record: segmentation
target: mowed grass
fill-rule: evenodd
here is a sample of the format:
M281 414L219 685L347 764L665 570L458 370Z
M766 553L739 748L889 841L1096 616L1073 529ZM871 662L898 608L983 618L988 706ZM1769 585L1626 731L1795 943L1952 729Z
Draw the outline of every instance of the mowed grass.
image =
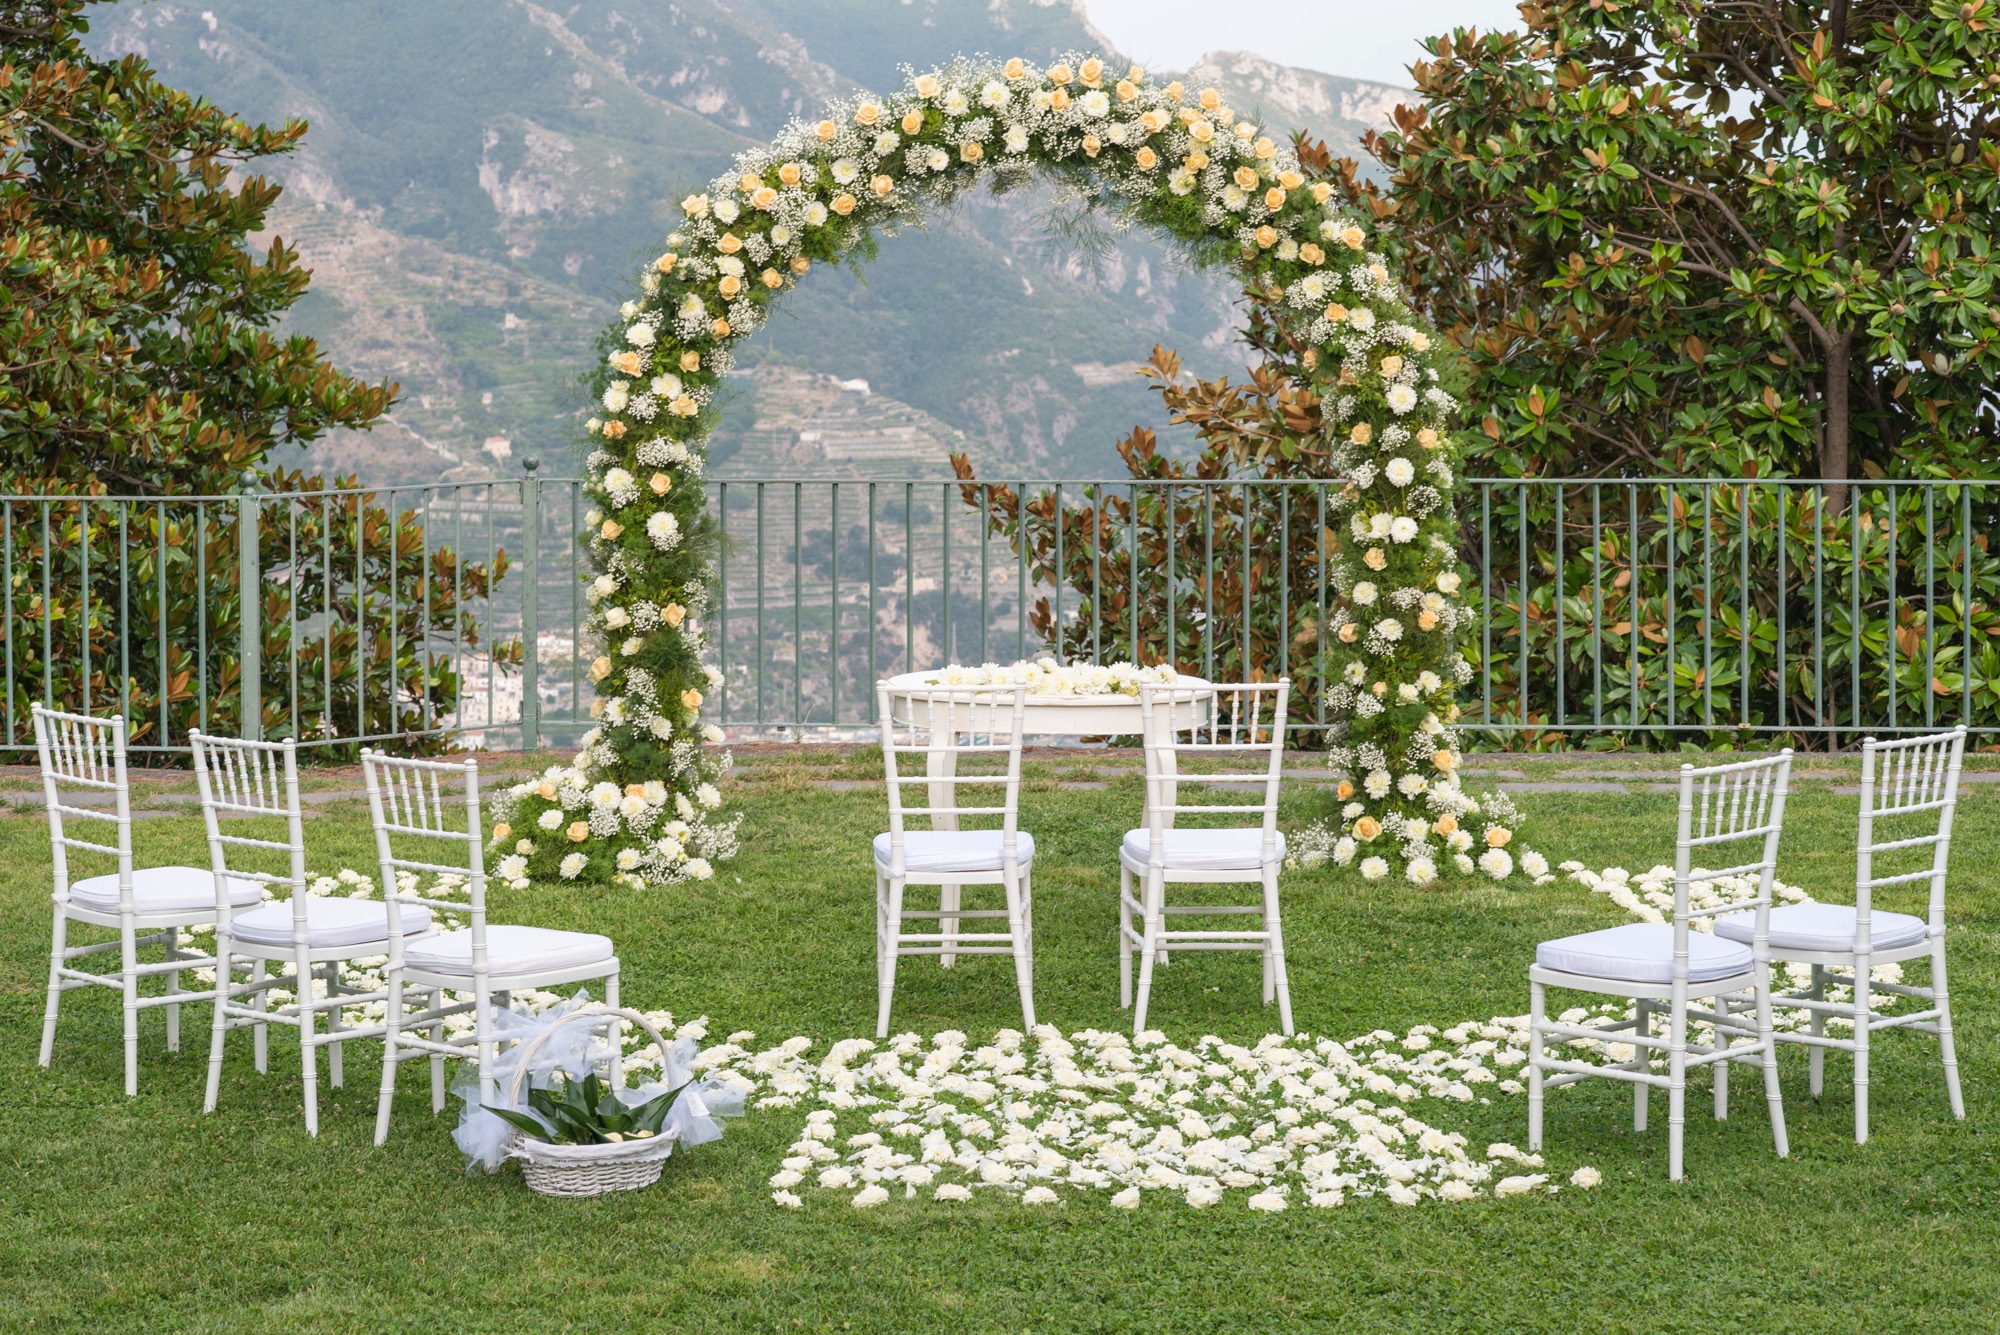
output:
M371 1144L378 1066L367 1043L349 1046L346 1090L322 1092L322 1135L303 1134L296 1041L274 1028L270 1074L254 1073L247 1036L232 1040L219 1112L201 1114L208 1010L184 1009L182 1052L165 1053L162 1012L143 1018L140 1097L123 1098L116 995L69 993L52 1070L35 1067L46 976L49 862L45 824L35 815L0 816L0 1329L416 1331L616 1330L1095 1331L1990 1331L2000 1326L2000 1166L1996 1159L2000 795L1983 785L1961 803L1951 897L1953 983L1968 1120L1949 1118L1934 1040L1890 1034L1875 1049L1872 1143L1852 1144L1850 1062L1832 1055L1824 1099L1808 1099L1804 1051L1782 1052L1793 1157L1776 1160L1755 1074L1740 1072L1728 1122L1712 1122L1705 1074L1689 1097L1688 1180L1665 1180L1665 1096L1647 1134L1632 1134L1628 1088L1599 1082L1551 1095L1546 1156L1557 1181L1587 1162L1605 1173L1597 1191L1402 1209L1380 1200L1261 1216L1238 1193L1202 1213L1156 1192L1129 1215L1085 1194L1040 1210L989 1193L961 1206L900 1199L863 1213L825 1192L794 1213L772 1206L767 1184L804 1111L753 1113L718 1143L674 1156L656 1188L585 1202L536 1198L517 1177L465 1178L445 1119L431 1119L422 1069L407 1070L389 1146ZM637 894L551 885L491 894L496 919L601 931L618 941L627 1000L776 1040L873 1034L873 900L867 841L885 821L880 789L825 790L815 776L866 777L866 760L793 758L729 789L745 818L743 854L708 884ZM1618 909L1567 880L1538 888L1367 886L1350 873L1288 873L1283 886L1298 1028L1335 1037L1525 1011L1526 967L1538 939L1622 921ZM1128 1024L1117 1005L1115 845L1141 806L1137 779L1113 774L1103 790L1064 789L1039 767L1022 818L1037 837L1037 998L1042 1018L1071 1030ZM1672 796L1524 795L1525 838L1550 856L1639 869L1671 859ZM1153 1021L1182 1043L1208 1032L1246 1042L1274 1028L1251 956L1180 956L1158 979ZM985 1035L1021 1021L1005 959L970 959L948 973L926 959L903 962L894 1026ZM1856 800L1809 782L1792 798L1780 874L1827 899L1850 893ZM1416 1115L1486 1140L1525 1141L1525 1100L1485 1088L1490 1105L1417 1101ZM373 868L365 808L349 803L307 825L313 869ZM137 826L145 858L206 864L200 819L184 815ZM1287 823L1308 821L1327 796L1300 782L1287 788ZM1888 906L1921 913L1918 894L1896 893Z

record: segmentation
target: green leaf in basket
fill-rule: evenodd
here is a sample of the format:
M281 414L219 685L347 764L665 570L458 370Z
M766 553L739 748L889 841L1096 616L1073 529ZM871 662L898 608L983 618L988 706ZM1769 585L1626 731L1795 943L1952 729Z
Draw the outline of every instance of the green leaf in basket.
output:
M485 1110L490 1112L532 1139L546 1143L550 1141L550 1133L542 1123L528 1114L513 1110L495 1108L489 1105L481 1105Z
M631 1110L635 1129L658 1134L662 1127L665 1117L680 1094L694 1082L690 1081Z

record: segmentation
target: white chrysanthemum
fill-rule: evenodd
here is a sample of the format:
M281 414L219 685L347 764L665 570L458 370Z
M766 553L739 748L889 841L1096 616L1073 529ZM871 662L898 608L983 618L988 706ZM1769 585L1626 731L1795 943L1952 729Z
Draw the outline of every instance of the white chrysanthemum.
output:
M561 827L563 812L558 808L549 808L541 813L537 820L539 827L548 831L553 831Z
M510 855L499 862L497 869L498 876L510 881L518 879L526 875L527 867L527 859L519 855Z
M1364 879L1370 881L1380 881L1388 875L1389 866L1385 859L1379 856L1373 856L1366 859L1361 863L1360 870Z
M561 862L559 866L559 873L562 878L572 880L577 878L588 865L588 857L584 854L579 852L567 855Z
M1376 326L1376 315L1368 306L1359 306L1349 311L1347 323L1356 330L1363 333L1371 331Z
M1343 866L1351 863L1356 854L1358 846L1353 838L1344 836L1336 842L1333 852L1333 858L1336 863Z
M1385 397L1387 403L1391 410L1400 415L1408 413L1416 407L1418 401L1416 391L1407 385L1399 384L1390 387Z
M1513 862L1511 857L1503 848L1490 848L1476 860L1479 869L1495 880L1505 879L1513 871Z
M1395 457L1384 467L1384 474L1391 484L1400 488L1408 486L1415 479L1415 467L1407 458Z
M622 412L627 405L629 393L629 382L618 380L611 383L602 394L601 401L606 411L614 413Z
M1416 520L1407 516L1397 516L1391 523L1388 536L1396 543L1408 543L1418 535L1418 525Z
M700 880L710 879L713 875L713 869L711 865L706 859L698 858L690 858L684 865L684 870L690 878Z
M650 322L641 322L630 326L626 332L627 341L637 348L649 348L656 339L656 330Z
M1427 782L1423 775L1416 773L1406 773L1398 780L1397 787L1404 796L1414 798L1424 793L1428 788Z
M1388 772L1383 769L1376 769L1367 774L1363 782L1364 791L1372 798L1379 800L1387 795L1390 789L1392 780Z
M658 511L649 518L646 525L647 535L653 546L660 550L671 550L680 542L680 528L676 516L667 511Z
M1079 99L1079 105L1084 114L1093 117L1102 117L1108 114L1110 105L1107 95L1101 90L1092 90Z
M1355 585L1351 593L1351 601L1358 606L1369 606L1375 604L1377 597L1377 587L1370 581L1361 581Z
M1403 633L1403 626L1399 620L1392 618L1386 618L1374 624L1374 633L1384 640L1392 643L1400 640Z
M1407 879L1417 885L1429 884L1437 878L1436 864L1428 857L1419 857L1410 861L1406 869Z
M1002 110L1009 104L1009 94L1005 85L997 80L989 80L981 87L979 99L981 105L991 110Z
M1549 874L1549 865L1545 856L1533 850L1524 851L1520 861L1521 869L1530 877L1539 878Z

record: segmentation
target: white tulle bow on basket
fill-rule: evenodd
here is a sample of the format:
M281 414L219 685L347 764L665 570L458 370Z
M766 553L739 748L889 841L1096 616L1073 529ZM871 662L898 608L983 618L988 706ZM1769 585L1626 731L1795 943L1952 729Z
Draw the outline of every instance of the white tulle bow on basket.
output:
M680 1088L657 1136L598 1144L557 1144L530 1138L481 1105L477 1067L463 1063L454 1090L466 1103L454 1138L467 1159L467 1172L496 1171L509 1157L521 1159L526 1183L541 1195L588 1196L643 1187L657 1180L675 1145L694 1145L717 1139L724 1133L718 1118L743 1114L743 1093L721 1081L691 1082L695 1043L691 1037L669 1044L654 1025L637 1011L594 1003L582 991L568 1002L539 1013L500 1011L494 1015L496 1034L504 1047L494 1066L497 1107L533 1115L526 1098L528 1088L546 1088L558 1072L574 1080L611 1065L612 1045L620 1042L616 1022L627 1019L647 1031L661 1057L661 1079L626 1088L615 1078L610 1092L633 1109ZM609 1029L609 1042L592 1042L597 1031Z

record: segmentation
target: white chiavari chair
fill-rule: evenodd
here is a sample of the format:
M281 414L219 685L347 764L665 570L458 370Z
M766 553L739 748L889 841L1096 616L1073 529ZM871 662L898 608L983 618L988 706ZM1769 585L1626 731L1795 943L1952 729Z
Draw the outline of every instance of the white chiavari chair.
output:
M473 1058L478 1064L480 1104L495 1104L496 1008L508 1007L512 991L550 988L592 979L604 979L606 1006L618 1008L620 964L611 939L597 934L487 922L484 840L477 761L448 762L398 758L364 748L361 755L384 893L391 915L435 911L466 915L467 926L404 943L393 937L384 974L387 991L383 1066L375 1142L387 1142L398 1068L403 1061L430 1057L433 1114L445 1107L444 1059ZM442 873L467 878L464 903L423 896L421 886ZM470 1033L446 1034L445 1019L468 1012L474 1017ZM406 1015L405 993L414 988L427 996L419 1012ZM616 1084L620 1066L614 1034L610 1067ZM431 854L420 857L398 852L398 845ZM453 781L463 782L462 792L451 791ZM451 999L470 991L472 1001Z
M1277 1002L1284 1034L1293 1032L1278 894L1278 876L1287 849L1284 835L1276 829L1290 680L1271 683L1221 684L1200 690L1149 685L1139 687L1148 788L1146 827L1126 832L1120 846L1120 1005L1134 1008L1132 956L1141 957L1133 1024L1135 1034L1145 1029L1154 969L1176 950L1256 950L1262 955L1264 1003ZM1253 905L1196 906L1166 903L1166 885L1234 883L1262 885L1262 903ZM1182 801L1181 794L1188 783L1255 784L1262 792L1261 806ZM1168 929L1171 916L1252 915L1261 920L1257 930ZM1260 815L1259 825L1227 828L1177 828L1179 815ZM1239 761L1255 767L1245 772L1188 774L1178 765L1181 759Z
M1633 923L1541 943L1530 971L1529 1149L1541 1148L1545 1090L1597 1076L1634 1084L1634 1129L1646 1129L1650 1087L1669 1090L1669 1178L1682 1179L1687 1071L1701 1065L1712 1067L1715 1118L1726 1118L1729 1062L1760 1065L1777 1155L1788 1157L1788 1143L1775 1058L1768 938L1773 884L1793 752L1788 748L1776 758L1681 770L1673 922ZM1753 877L1759 882L1749 946L1694 929L1693 920L1736 909L1740 905L1691 907L1691 885L1725 877ZM1546 992L1553 987L1635 999L1635 1017L1617 1024L1591 1027L1552 1022L1546 1018ZM1551 1040L1606 1040L1619 1033L1635 1050L1630 1062L1598 1065L1548 1056L1543 1047ZM1696 851L1752 841L1761 845L1759 858L1715 869L1694 869ZM1748 992L1754 1022L1731 1018L1729 995ZM1689 1041L1690 1022L1712 1024L1714 1037L1708 1045ZM1665 1037L1653 1033L1651 1018L1664 1002L1669 1028ZM1665 1051L1668 1073L1653 1072L1652 1057ZM1751 1040L1732 1047L1733 1036ZM1690 1004L1708 998L1711 1008Z
M126 1095L136 1096L138 1073L138 1017L141 1009L166 1006L168 1051L179 1051L179 1005L210 999L212 992L182 992L180 972L213 966L213 958L185 952L177 945L180 929L212 923L216 918L217 884L209 869L184 866L135 867L131 834L132 818L126 764L126 732L123 717L100 719L36 707L32 710L52 844L54 918L47 999L39 1064L50 1066L62 993L79 988L106 987L122 992ZM116 872L72 881L68 858L73 851L114 859ZM74 922L117 931L118 940L79 946L68 945L68 925ZM114 951L120 954L119 972L100 974L75 967L75 960ZM239 881L230 885L230 902L252 907L262 900L261 886ZM73 821L112 826L107 844L77 836ZM158 975L165 979L164 995L141 996L140 981ZM140 964L138 951L155 946L164 949L165 961ZM86 805L86 794L110 794L114 802L109 810Z
M878 1037L887 1037L898 957L935 954L949 968L959 954L1010 954L1013 958L1026 1029L1035 1025L1032 991L1032 835L1017 828L1026 686L896 689L877 682L891 830L873 839L878 915ZM997 883L1003 887L1005 908L965 909L959 886ZM938 909L909 908L904 895L910 884L940 886ZM1000 804L966 805L957 799L962 789L1000 788ZM1005 932L962 932L962 919L1006 919ZM1003 772L957 773L960 759L1004 762ZM960 830L959 817L998 817L999 829ZM907 806L902 789L919 783L928 789L925 806ZM907 920L934 920L937 931L905 931ZM904 774L904 761L924 756L924 773ZM930 830L910 830L905 823L913 815L928 818Z
M380 1025L353 1029L343 1023L343 1009L384 999L385 992L358 992L343 984L341 963L388 952L391 931L419 936L432 930L429 913L399 919L388 902L309 894L294 741L265 742L212 737L193 729L190 740L212 862L212 887L245 882L287 891L287 897L242 911L214 891L218 965L205 1104L208 1113L217 1107L228 1032L251 1027L257 1071L267 1070L269 1024L287 1025L299 1031L306 1131L318 1135L318 1051L327 1047L329 1080L334 1089L344 1086L344 1043L382 1034ZM223 819L260 818L286 821L286 836L282 841L223 831ZM284 854L285 871L269 873L239 865L260 855ZM289 982L294 997L285 1005L270 1007L270 992ZM249 969L246 982L234 977L239 960ZM272 964L291 965L291 976L271 972ZM317 1021L323 1012L328 1024L323 1033Z
M1965 1116L1957 1069L1946 975L1944 892L1966 733L1963 725L1949 733L1892 742L1864 740L1855 906L1814 903L1778 906L1770 911L1769 944L1773 959L1811 965L1811 983L1804 990L1777 994L1776 1003L1810 1012L1808 1032L1779 1031L1778 1041L1809 1045L1810 1092L1815 1099L1822 1093L1825 1050L1834 1047L1854 1054L1855 1139L1858 1145L1867 1141L1870 1045L1875 1031L1910 1028L1939 1037L1950 1108L1955 1119ZM1873 893L1880 888L1928 881L1928 918L1873 908ZM1924 958L1931 962L1930 987L1871 981L1872 966ZM1875 858L1928 849L1929 866L1887 875L1875 874ZM1870 1006L1873 992L1886 992L1930 1003L1905 1014L1877 1015ZM1756 927L1752 914L1718 918L1716 934L1738 942L1750 939ZM1852 998L1843 1004L1827 1000L1826 990L1832 968L1852 972ZM1824 1031L1829 1017L1848 1018L1854 1026L1852 1038L1833 1038ZM1905 832L1929 813L1935 813L1935 829L1919 835ZM1889 838L1878 839L1875 822L1893 823Z

